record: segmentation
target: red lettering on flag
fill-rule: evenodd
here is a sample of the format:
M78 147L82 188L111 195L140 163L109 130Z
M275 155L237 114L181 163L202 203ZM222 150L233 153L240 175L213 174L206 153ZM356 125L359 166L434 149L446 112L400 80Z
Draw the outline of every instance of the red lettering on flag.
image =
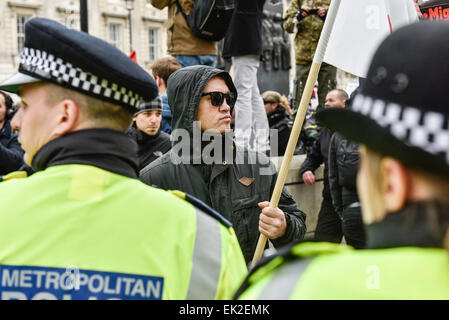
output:
M449 20L449 8L447 8L443 10L444 21L445 20Z
M439 11L440 8L441 10L441 7L436 7L434 8L429 8L429 19L432 20L440 20Z

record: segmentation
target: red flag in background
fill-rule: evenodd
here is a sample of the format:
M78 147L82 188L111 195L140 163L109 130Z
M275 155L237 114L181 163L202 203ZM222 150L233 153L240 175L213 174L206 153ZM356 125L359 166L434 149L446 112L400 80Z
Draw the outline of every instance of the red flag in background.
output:
M136 64L137 62L137 58L135 50L132 50L132 51L129 56L129 58L131 58Z

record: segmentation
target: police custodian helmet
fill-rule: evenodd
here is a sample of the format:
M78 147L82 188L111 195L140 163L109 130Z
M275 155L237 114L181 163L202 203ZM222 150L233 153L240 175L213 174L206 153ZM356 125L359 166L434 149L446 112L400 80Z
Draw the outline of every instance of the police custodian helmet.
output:
M372 150L386 156L396 158L411 169L422 170L449 178L449 109L447 105L447 94L449 90L449 42L441 39L447 39L449 32L449 24L441 22L420 22L399 29L384 40L374 55L364 84L351 103L351 110L326 109L316 114L317 119L327 127L343 134L352 140L363 144Z
M144 101L151 101L158 95L157 85L151 76L117 48L102 40L86 33L70 29L52 20L41 18L33 18L25 24L25 43L20 62L18 73L0 84L0 89L15 93L21 85L43 81L47 81L79 92L110 103L122 106L134 113L145 107Z

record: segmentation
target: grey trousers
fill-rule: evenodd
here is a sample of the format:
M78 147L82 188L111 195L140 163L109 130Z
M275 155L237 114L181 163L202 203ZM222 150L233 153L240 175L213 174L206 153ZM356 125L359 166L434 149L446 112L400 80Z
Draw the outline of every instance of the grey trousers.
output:
M235 138L236 144L255 150L263 152L269 150L269 126L263 101L260 94L257 81L257 73L260 62L259 56L255 55L242 56L232 57L232 63L234 71L234 83L238 92L238 96L235 107Z

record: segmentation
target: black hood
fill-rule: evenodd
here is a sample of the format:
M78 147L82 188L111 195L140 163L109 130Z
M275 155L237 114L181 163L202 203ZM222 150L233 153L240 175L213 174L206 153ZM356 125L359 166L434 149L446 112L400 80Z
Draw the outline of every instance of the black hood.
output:
M197 65L183 68L173 73L168 79L167 90L168 102L170 106L172 114L172 130L181 129L186 129L193 135L193 123L196 119L200 100L205 87L209 80L219 74L225 81L230 91L234 93L237 98L237 91L230 75L222 70L207 66Z

